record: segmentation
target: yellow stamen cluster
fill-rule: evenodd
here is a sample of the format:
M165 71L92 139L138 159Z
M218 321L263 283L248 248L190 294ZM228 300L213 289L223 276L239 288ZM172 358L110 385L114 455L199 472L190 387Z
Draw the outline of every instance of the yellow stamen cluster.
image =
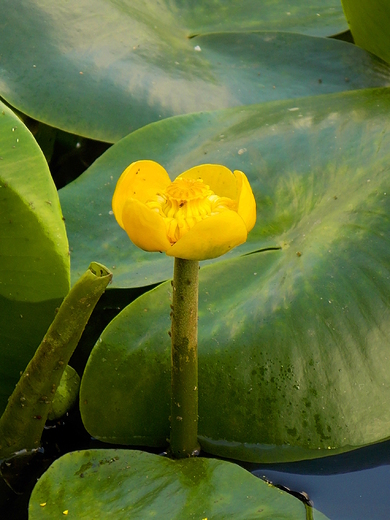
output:
M145 203L148 207L157 212L164 218L168 238L172 245L175 243L184 235L198 222L212 215L228 210L236 210L236 202L226 197L219 197L200 179L188 179L178 178L168 186L164 193L159 193L155 198Z

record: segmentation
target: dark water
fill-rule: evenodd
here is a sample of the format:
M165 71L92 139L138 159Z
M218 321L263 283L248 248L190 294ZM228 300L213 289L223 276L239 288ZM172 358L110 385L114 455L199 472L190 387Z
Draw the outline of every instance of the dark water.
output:
M328 458L289 464L283 464L268 466L247 465L246 467L255 475L266 479L276 485L284 486L296 492L303 492L307 494L316 509L322 512L331 520L390 520L390 441L382 443Z
M270 470L257 470L254 474L265 477L275 484L281 484L293 490L306 493L312 501L315 508L323 513L331 520L390 520L390 466L386 465L375 468L348 473L333 475L302 475L283 473Z

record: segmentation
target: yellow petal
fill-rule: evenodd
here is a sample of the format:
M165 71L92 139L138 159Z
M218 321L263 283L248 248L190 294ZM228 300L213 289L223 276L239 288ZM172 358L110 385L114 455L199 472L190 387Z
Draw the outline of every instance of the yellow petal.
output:
M256 221L256 204L254 196L250 185L248 180L246 176L243 172L236 170L234 174L237 180L239 188L239 198L238 203L237 212L245 222L246 228L248 233L254 226Z
M112 202L112 206L115 217L119 225L124 228L122 217L123 209L128 198L136 199L142 202L145 202L155 196L159 192L163 192L171 181L168 174L164 168L156 162L148 160L142 160L133 163L127 167L118 180L115 190Z
M247 232L245 224L241 217L234 211L227 210L215 215L209 217L199 222L192 228L170 248L166 252L167 255L189 260L204 260L218 257L246 241L247 236Z
M196 179L201 178L210 188L215 194L221 197L227 197L233 200L237 200L239 191L237 185L237 180L231 171L227 168L221 165L211 164L204 164L190 169L178 176L179 178Z
M165 224L163 218L157 213L141 202L135 199L130 199L126 201L121 217L123 222L123 226L132 242L138 247L146 251L152 252L165 251L170 247L170 243L167 237Z

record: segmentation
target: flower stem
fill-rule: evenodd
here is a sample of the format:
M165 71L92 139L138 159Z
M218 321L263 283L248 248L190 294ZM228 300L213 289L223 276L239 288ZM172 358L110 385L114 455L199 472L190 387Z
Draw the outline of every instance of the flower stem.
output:
M198 276L199 266L197 261L175 258L173 284L173 291L171 337L172 341L171 360L171 420L170 451L174 458L182 458L199 455L199 446L197 438L198 432L198 366L197 343L198 313Z

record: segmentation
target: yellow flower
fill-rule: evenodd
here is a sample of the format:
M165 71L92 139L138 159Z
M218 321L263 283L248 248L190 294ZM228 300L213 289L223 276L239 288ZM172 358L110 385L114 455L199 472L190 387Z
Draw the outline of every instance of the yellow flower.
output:
M217 257L246 241L248 232L253 228L256 220L256 203L246 175L239 171L232 172L224 166L209 164L197 166L181 174L172 183L164 167L153 161L143 160L132 163L122 174L117 183L112 203L113 211L117 221L135 245L146 251L159 251L171 256L189 260L203 260Z

